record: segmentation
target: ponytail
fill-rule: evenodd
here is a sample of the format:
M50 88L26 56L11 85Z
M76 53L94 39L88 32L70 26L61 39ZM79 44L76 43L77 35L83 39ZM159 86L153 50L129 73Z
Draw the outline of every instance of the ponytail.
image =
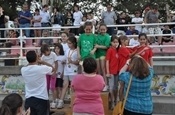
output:
M12 114L8 105L7 104L3 104L0 109L0 115L12 115Z

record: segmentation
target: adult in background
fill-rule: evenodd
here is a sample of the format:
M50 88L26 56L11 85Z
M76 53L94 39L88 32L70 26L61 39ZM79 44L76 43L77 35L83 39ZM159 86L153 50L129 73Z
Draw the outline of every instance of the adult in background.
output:
M124 110L124 115L152 115L153 109L153 103L151 95L151 91L150 89L153 76L154 72L152 67L150 67L148 63L141 57L137 55L133 57L132 57L130 61L129 59L120 71L119 76L120 86L119 95L119 99L122 100L124 99L124 95L128 86L130 79L131 75L132 77L132 79L131 84L126 102Z
M160 14L158 10L158 6L156 5L154 5L150 11L148 11L145 17L145 23L149 23L147 24L152 23L159 23L159 18ZM158 25L150 25L152 26L148 26L148 30L149 34L162 34L161 29ZM158 41L159 45L161 45L162 37L160 36L158 36ZM152 37L148 40L150 40L150 44L151 44L156 40L154 39L156 38Z
M40 12L41 18L42 16L41 25L43 27L50 27L51 25L50 26L50 21L51 17L49 12L48 11L49 6L48 5L44 5L42 10Z
M0 29L5 28L5 16L3 12L5 11L3 9L0 5L0 28L2 28ZM1 38L4 38L4 31L5 30L0 30ZM0 42L5 42L7 40L0 40Z
M22 11L20 11L18 12L19 26L21 28L29 28L30 26L30 22L32 18L32 13L31 15L29 8L28 10L28 5L27 4L23 4ZM25 31L25 35L28 37L30 37L30 29L26 29Z
M115 12L113 11L112 10L112 5L111 4L107 4L107 11L104 11L102 14L102 22L106 24L107 26L110 25L114 25L117 23L115 23L117 19L117 16ZM108 28L107 33L110 35L114 34L114 31L115 27L108 27L107 30Z
M53 14L51 18L51 21L53 25L52 26L54 29L53 28L54 32L58 32L62 29L59 27L63 26L63 25L65 21L64 22L64 17L57 7L53 8Z

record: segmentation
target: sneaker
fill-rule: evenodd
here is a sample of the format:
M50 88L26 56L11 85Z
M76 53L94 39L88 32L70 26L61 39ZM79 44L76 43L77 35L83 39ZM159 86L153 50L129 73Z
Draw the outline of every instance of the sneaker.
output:
M108 90L108 86L106 84L103 90L103 91L107 91Z
M50 104L50 108L55 109L56 108L56 104L57 103L53 102Z
M62 109L64 106L64 104L63 100L59 100L57 106L58 109Z

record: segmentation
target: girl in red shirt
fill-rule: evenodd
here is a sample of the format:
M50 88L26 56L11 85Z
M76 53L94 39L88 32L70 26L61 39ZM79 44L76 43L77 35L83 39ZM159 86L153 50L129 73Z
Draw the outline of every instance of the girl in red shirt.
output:
M153 59L152 58L153 54L152 50L148 45L148 39L146 34L145 33L141 33L141 35L140 33L138 37L139 39L140 45L133 48L133 51L132 56L136 55L140 55L143 59L145 59L146 62L150 64L149 65L153 67Z
M111 110L115 105L115 99L116 99L118 98L114 96L114 91L117 95L118 78L118 54L117 47L119 47L119 41L117 37L118 36L112 36L111 39L111 47L107 50L106 59L106 73L107 73L106 75L108 80L109 90L111 101Z
M119 39L120 47L118 48L119 60L119 64L118 69L120 72L120 69L124 66L126 62L130 57L130 52L131 52L129 48L125 47L128 46L129 41L127 37L128 36L120 36Z

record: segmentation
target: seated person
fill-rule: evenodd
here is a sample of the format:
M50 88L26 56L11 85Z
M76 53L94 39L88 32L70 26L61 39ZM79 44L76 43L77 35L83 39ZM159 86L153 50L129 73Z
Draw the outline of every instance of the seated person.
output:
M50 37L49 32L48 30L43 30L43 39L40 40L40 45L47 44L50 46L53 45L53 39L45 38L46 37Z
M163 36L162 39L161 44L163 44L163 42L171 42L169 41L173 42L173 36ZM169 27L169 25L165 25L163 31L162 29L162 34L172 34L172 31Z
M133 31L135 34L136 32L138 36L139 32L139 31L135 29L135 26L129 26L129 28L126 32L126 35L132 35ZM136 23L132 23L130 24L134 24Z
M129 41L129 46L136 46L140 45L140 42L138 40L138 36L136 37L132 37ZM137 32L133 32L132 35L138 35L138 33Z

